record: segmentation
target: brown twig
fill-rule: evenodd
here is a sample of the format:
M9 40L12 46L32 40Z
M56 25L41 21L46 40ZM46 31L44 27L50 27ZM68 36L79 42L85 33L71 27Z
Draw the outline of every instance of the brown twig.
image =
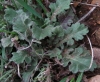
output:
M91 50L91 54L92 56L90 64L89 69L91 68L93 63L94 55L92 44L90 38L87 36L86 36L89 42Z
M22 78L20 72L19 64L17 64L18 70L17 68L18 74L18 75L21 79Z
M81 22L82 21L92 13L96 8L96 6L94 7L85 15L79 20L76 22Z
M72 2L71 5L75 4L76 3L80 3L78 4L85 5L95 7L100 7L100 5L95 4L91 4L79 2Z
M29 46L22 48L18 48L18 50L25 50L31 47L33 42L35 42L41 44L41 42L37 41L33 39L32 38L31 44L30 42Z

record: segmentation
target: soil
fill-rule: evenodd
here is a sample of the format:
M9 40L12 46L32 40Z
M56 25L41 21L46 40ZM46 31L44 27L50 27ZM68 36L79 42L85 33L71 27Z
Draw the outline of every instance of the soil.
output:
M90 31L88 35L91 41L93 47L94 55L94 59L98 65L98 67L100 67L100 7L97 7L89 16L85 18L86 19L81 22L88 26L89 30ZM89 6L84 4L85 5L79 4L75 7L76 13L79 19L85 15L87 14L85 13L88 13L90 9L91 11L92 7L93 6ZM96 75L100 75L100 68L97 68L99 69L96 69L92 72L88 71L84 73L84 74L86 78L85 77L84 82L87 82L85 80L90 78ZM100 0L81 0L81 2L81 3L94 4L98 3L99 6L100 4ZM88 48L89 46L88 47L89 43L86 39L85 42L85 43ZM79 2L80 0L74 0ZM97 82L99 81L94 81ZM93 82L92 80L91 82Z

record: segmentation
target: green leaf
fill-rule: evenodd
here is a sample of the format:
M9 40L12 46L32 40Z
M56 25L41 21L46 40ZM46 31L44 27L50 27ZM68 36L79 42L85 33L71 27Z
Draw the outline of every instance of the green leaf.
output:
M83 39L83 35L85 35L89 32L87 28L84 24L76 23L77 24L73 24L71 27L73 28L72 33L74 34L73 38L77 41L82 40Z
M31 56L29 56L25 58L25 62L28 64L31 63Z
M52 57L56 57L58 59L62 59L61 50L58 48L53 49L55 50L50 51L48 55L52 58Z
M0 5L0 11L4 10L3 9L3 5L1 3Z
M9 46L12 42L10 37L5 37L7 38L2 38L1 41L2 45L4 48Z
M22 11L24 10L17 10L19 11L15 11L17 12L17 15L14 19L16 20L13 20L13 30L16 30L20 32L24 32L28 29L28 25L26 25L25 21L30 18L29 17L25 12Z
M69 81L71 82L75 82L75 78L73 78Z
M65 79L64 77L61 81L60 79L60 82L66 82L67 78L66 76Z
M25 37L29 39L29 40L32 39L32 30L31 29L27 29L25 32Z
M13 29L14 31L25 32L29 27L33 25L33 21L31 21L31 18L30 20L29 15L24 12L22 12L24 11L20 9L16 11L12 9L8 8L9 9L5 9L5 18L4 16L5 20L6 20L11 24L13 25Z
M6 49L4 48L2 48L2 58L6 60L7 60Z
M29 82L30 80L30 78L32 74L32 72L24 72L22 77L24 82Z
M65 10L69 9L71 0L56 0L56 3L51 3L49 6L52 12L54 13L55 11L56 15L57 15Z
M71 54L66 54L66 58L65 56L62 61L64 64L64 66L67 66L70 61L71 64L69 66L69 70L73 72L74 73L81 72L85 72L83 71L89 70L89 68L91 61L91 57L89 52L85 49L81 47L75 48L75 51ZM96 66L97 65L93 62L92 68L94 69Z
M59 44L59 45L65 43L66 41L68 45L73 45L74 44L74 40L78 41L83 39L84 37L83 36L87 34L89 32L87 27L85 25L78 23L76 23L71 26L72 27L67 28L66 32L66 36L65 37Z
M72 32L73 36L72 38L73 38L77 41L82 40L83 39L83 35L86 35L88 33L88 29L84 24L76 23L71 26L72 29L70 35ZM67 31L68 33L68 30Z
M63 12L68 9L69 9L71 0L56 0L56 3L50 3L49 8L51 9L52 15L51 20L55 21L56 20L56 16L62 12Z
M15 62L17 64L23 63L26 57L27 57L27 53L24 51L19 51L11 53L13 54L12 58L9 60Z
M21 9L22 7L20 3L16 0L12 0L12 5L17 9Z
M54 27L51 25L49 25L43 29L38 27L34 27L33 30L33 37L34 37L39 40L43 39L48 36L50 37L51 36L53 31L54 31Z
M81 82L83 76L83 72L79 74L77 79L76 82Z
M17 0L22 6L35 16L39 18L42 18L40 14L30 6L25 3L25 2L21 0Z
M14 19L14 16L15 18L17 14L16 11L10 8L6 8L8 9L5 9L5 13L4 18L5 20L12 24Z
M64 31L63 27L59 26L56 26L55 29L55 31L53 32L56 36L61 37L65 36L64 35Z

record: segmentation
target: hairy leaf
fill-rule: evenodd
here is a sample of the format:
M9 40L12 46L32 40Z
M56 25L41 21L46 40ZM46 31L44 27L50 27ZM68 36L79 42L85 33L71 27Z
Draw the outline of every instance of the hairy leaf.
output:
M69 66L69 70L73 72L74 73L80 72L84 72L84 71L88 70L91 62L91 57L88 51L85 49L81 47L75 48L75 51L71 54L66 54L66 58L65 56L62 61L64 64L64 66L67 66L70 61L71 64ZM96 64L94 63L93 62L92 69L96 68Z
M57 48L53 49L55 50L50 51L50 53L48 54L52 59L52 57L56 57L58 59L62 59L61 50Z
M72 9L69 9L66 16L63 17L63 20L60 20L60 18L57 19L60 21L63 28L66 29L76 20L75 15ZM65 18L64 19L64 17L65 17ZM74 19L74 20L73 21L73 19Z
M51 36L53 31L54 31L54 27L51 25L49 25L43 29L38 27L34 27L33 30L33 35L36 39L40 40L43 39L48 36L50 37Z
M30 78L32 74L32 72L24 72L22 77L24 82L29 82L30 80Z
M64 29L60 26L56 26L55 29L54 34L58 36L59 37L63 37L64 35Z
M29 56L25 58L25 61L28 65L31 61L31 56Z
M65 37L60 43L61 44L65 42L67 42L68 45L73 45L74 44L74 40L78 41L83 39L85 37L82 37L88 33L88 29L85 25L78 23L76 23L71 26L72 27L67 28L66 32L66 36Z
M5 20L6 20L11 24L13 25L13 29L14 31L25 32L33 23L29 18L29 16L24 12L22 12L24 11L20 9L16 11L12 9L8 9L10 8L6 9L5 10L5 17L4 15Z
M11 57L10 61L13 61L18 64L23 63L26 57L27 57L27 53L26 53L23 51L19 51L11 53L13 54L12 59Z
M2 38L1 41L2 45L4 48L10 46L8 45L12 44L11 39L10 37L5 37L7 38Z
M6 8L8 9L5 9L5 13L4 18L5 20L12 24L14 19L14 16L15 18L17 14L16 11L10 8Z
M18 10L17 12L17 16L13 19L15 19L13 23L13 30L16 30L20 32L25 32L28 27L27 26L25 23L25 20L29 18L28 17L26 14L26 12L25 14L22 10Z
M56 3L51 3L49 6L50 10L51 8L52 15L51 20L55 21L56 20L56 16L62 12L68 9L69 9L69 7L71 0L56 0Z

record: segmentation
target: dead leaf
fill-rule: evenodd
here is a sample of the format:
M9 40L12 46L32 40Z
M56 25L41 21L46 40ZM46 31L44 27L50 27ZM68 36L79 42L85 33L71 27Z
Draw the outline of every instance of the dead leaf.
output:
M100 82L100 75L97 75L95 76L91 78L90 78L88 82Z

